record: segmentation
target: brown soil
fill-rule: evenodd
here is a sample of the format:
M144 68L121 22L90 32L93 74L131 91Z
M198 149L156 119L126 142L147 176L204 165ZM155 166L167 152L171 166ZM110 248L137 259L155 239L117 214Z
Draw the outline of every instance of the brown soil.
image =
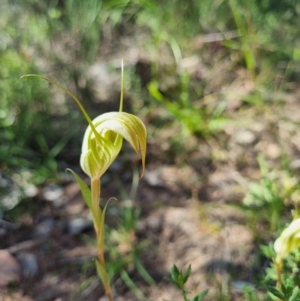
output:
M271 168L280 166L281 155L287 155L291 162L295 161L300 151L299 135L296 130L300 108L296 96L284 95L285 105L277 104L261 112L248 106L243 106L238 96L228 109L230 117L237 122L226 126L221 133L206 139L194 137L184 138L174 144L171 138L180 135L180 125L170 128L164 126L149 138L146 174L139 184L137 191L130 196L132 177L132 172L138 165L135 155L126 156L128 149L127 145L117 165L103 178L102 197L105 201L114 196L119 200L110 202L106 223L112 228L117 228L116 207L119 211L129 204L141 209L141 214L131 241L136 245L145 242L140 255L140 260L157 285L151 286L146 283L132 263L128 263L126 271L145 297L135 294L124 282L119 273L113 278L113 287L116 301L129 300L181 300L180 292L165 279L174 263L181 269L186 269L191 263L192 273L186 288L193 294L209 287L208 300L234 300L241 298L243 285L255 285L258 273L262 272L264 262L257 259L258 243L271 237L267 223L252 224L253 218L249 212L239 209L245 195L249 182L258 180L261 176L257 160L257 154L263 154ZM37 196L23 201L18 207L21 213L14 227L8 228L0 235L0 248L9 251L21 265L20 280L13 285L0 288L0 300L44 301L105 300L101 284L95 275L94 262L93 230L90 224L75 236L69 229L69 222L79 217L88 218L88 212L77 185L69 179L59 182L64 191L57 200L47 201L42 191L52 183L47 183L39 189ZM144 115L148 128L159 113L158 109ZM128 255L131 247L125 243L118 246L119 254ZM36 269L30 265L30 257L37 265ZM246 88L241 93L250 93ZM251 140L242 140L249 136Z

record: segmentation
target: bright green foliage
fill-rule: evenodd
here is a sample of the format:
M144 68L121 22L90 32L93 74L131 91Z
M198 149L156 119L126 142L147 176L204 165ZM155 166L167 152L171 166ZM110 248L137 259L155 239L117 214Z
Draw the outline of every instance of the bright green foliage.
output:
M32 173L32 181L38 184L57 175L57 164L55 158L73 134L67 130L63 136L58 136L53 121L53 115L59 116L58 112L52 109L49 96L45 91L46 84L42 82L22 82L19 78L22 74L38 72L38 62L33 58L33 48L40 43L46 45L47 33L47 25L45 21L45 16L34 15L29 18L25 15L23 10L16 1L1 1L0 16L0 110L0 161L3 167L14 170L27 169ZM38 56L37 48L34 57Z
M207 294L208 293L208 289L195 296L194 298L190 299L187 298L188 293L185 288L185 285L190 276L191 272L191 266L190 264L185 272L183 272L175 265L174 264L171 270L171 278L168 280L174 284L181 290L184 301L202 301Z
M149 242L147 240L140 242L136 240L135 236L137 228L137 224L141 211L132 204L128 204L121 209L116 217L119 221L117 229L108 229L106 246L109 251L110 256L110 260L107 264L108 272L110 276L120 275L127 287L141 300L145 300L147 299L134 282L126 271L129 267L134 268L139 275L143 278L145 282L152 286L156 284L152 277L151 277L141 261L141 254L147 250ZM126 251L120 251L119 245L127 246Z
M282 288L282 292L276 288L272 286L266 286L266 287L271 294L270 296L272 299L273 300L278 300L276 299L279 298L283 301L299 301L300 299L300 291L298 286L297 286L293 289L286 289L284 285ZM272 295L273 295L278 298L271 297L273 296Z
M175 121L176 121L182 125L184 135L188 136L193 134L200 135L206 137L213 133L222 131L225 126L233 123L234 122L230 119L222 116L223 111L225 108L218 107L210 115L206 112L205 108L195 108L189 96L188 91L183 91L180 96L181 98L178 100L171 100L167 98L159 91L159 87L157 83L151 82L148 86L149 91L152 97L160 103L167 109L169 113L173 115Z
M274 171L270 171L265 160L262 156L259 156L258 159L262 176L262 179L257 183L253 182L249 184L249 190L245 197L243 201L246 206L253 209L254 212L256 208L261 216L265 215L264 218L270 225L271 232L277 230L280 220L279 218L283 211L285 207L284 201L289 197L290 193L286 191L285 186L282 182L278 173Z

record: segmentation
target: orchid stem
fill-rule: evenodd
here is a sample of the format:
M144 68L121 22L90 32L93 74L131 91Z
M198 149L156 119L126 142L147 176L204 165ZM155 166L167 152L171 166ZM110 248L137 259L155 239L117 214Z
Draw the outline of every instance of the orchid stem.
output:
M100 224L101 214L101 210L99 202L100 202L100 179L92 179L91 182L92 203L92 207L94 223L94 226L97 238L99 236L101 229Z
M101 210L99 202L100 202L100 193L101 189L100 186L100 179L92 179L91 182L92 204L93 217L94 221L94 226L96 234L97 244L97 256L100 263L103 268L105 269L104 245L102 241L104 238L104 232L105 230L103 226L105 224L101 222L104 217ZM110 283L107 276L107 272L105 270L106 277L102 277L101 273L99 276L100 277L102 281L104 286L105 292L109 300L109 301L113 301L112 293L110 285Z
M276 286L279 291L282 292L282 286L281 273L281 269L280 265L276 263L276 267L277 281Z

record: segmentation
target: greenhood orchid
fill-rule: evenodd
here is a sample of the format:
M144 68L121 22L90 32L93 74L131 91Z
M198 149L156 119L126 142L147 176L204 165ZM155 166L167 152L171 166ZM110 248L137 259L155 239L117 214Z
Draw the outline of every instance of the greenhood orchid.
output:
M282 262L284 258L285 257L295 249L300 247L300 220L299 218L293 221L292 221L290 225L285 229L277 239L274 244L274 248L277 255L276 259L276 263L280 266L282 265Z
M97 272L103 283L106 294L110 301L114 301L110 284L110 279L106 270L104 254L104 241L105 235L104 224L107 202L103 209L100 206L100 179L119 154L122 146L123 138L129 142L142 161L142 176L145 168L146 146L146 142L147 134L145 126L139 118L132 114L122 112L123 108L123 67L122 69L122 81L120 105L118 112L105 113L99 116L92 121L76 96L58 83L43 76L31 74L23 76L25 77L38 77L56 85L69 95L77 104L88 122L88 126L85 132L82 145L82 151L80 159L80 165L84 172L90 177L91 183L90 189L81 178L73 171L68 170L73 174L81 189L82 194L86 203L92 214L97 243L97 259L95 260Z
M111 112L100 115L92 121L97 133L96 135L92 128L89 124L83 139L82 150L80 161L81 168L91 179L100 178L116 158L120 151L122 146L122 142L123 138L127 140L142 160L143 173L145 166L146 142L146 128L140 119L133 115L123 112Z
M284 263L284 258L290 254L291 252L300 247L300 217L292 221L283 231L279 237L276 240L274 244L274 249L276 253L276 256L274 261L276 269L277 277L277 288L282 292L282 279L281 274L283 269Z

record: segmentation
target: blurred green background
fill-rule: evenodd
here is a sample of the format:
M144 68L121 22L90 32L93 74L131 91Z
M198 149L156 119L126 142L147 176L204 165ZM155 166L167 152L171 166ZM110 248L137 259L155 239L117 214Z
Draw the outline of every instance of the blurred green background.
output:
M56 80L76 94L83 102L93 117L108 109L117 109L116 103L119 91L120 60L124 57L126 78L125 86L128 109L148 121L150 137L155 135L157 129L167 122L181 127L183 136L209 137L220 131L233 120L227 109L231 102L230 93L240 93L238 98L242 105L262 107L283 101L280 92L293 92L299 79L300 41L299 33L300 23L300 5L297 0L274 1L218 0L189 1L119 0L108 1L92 0L11 1L0 0L0 170L9 175L26 171L30 173L28 181L37 184L56 178L58 173L70 165L77 165L76 161L79 157L81 140L85 127L85 123L75 104L57 89L38 79L19 79L22 75L30 73L41 74ZM244 91L236 91L235 82L241 83ZM156 112L158 103L163 112ZM108 94L102 97L101 88Z
M114 218L121 224L116 232L111 226L110 257L120 261L120 253L117 248L125 237L131 248L132 255L113 271L122 271L124 277L126 267L137 258L135 237L139 215L150 208L160 208L187 195L213 206L217 195L219 203L227 203L226 196L212 194L207 180L218 168L226 174L223 184L230 186L230 192L235 192L238 197L230 199L229 203L247 213L247 226L251 231L257 252L250 280L262 280L265 268L275 254L271 244L260 253L258 244L270 242L290 218L290 210L299 208L299 140L292 141L298 132L299 122L297 114L300 72L300 4L298 0L102 0L0 0L0 221L5 210L7 220L12 222L27 210L40 210L46 204L26 203L10 215L12 209L21 200L37 195L36 189L57 184L63 186L66 182L65 169L69 167L80 173L79 160L82 138L87 125L74 101L57 88L38 78L19 79L22 75L36 73L55 80L79 97L91 117L118 109L121 81L121 58L125 65L125 110L134 113L145 122L149 136L149 148L147 165L155 179L148 179L148 192L154 190L153 202L141 210L133 201L128 208L120 201L119 218ZM157 189L161 192L161 184L155 177L155 170L164 165L176 168L166 173L170 177L189 166L194 174L181 177L189 179L188 193L177 183L180 191L167 191L168 202L163 203ZM113 167L117 175L111 178L123 199L134 199L137 191L138 173L134 168L134 184L128 198L122 185L123 178L132 179L127 173L120 181L120 162ZM227 166L243 175L236 192L227 182ZM271 158L265 159L264 146L256 147L261 136L263 143L276 145ZM255 125L261 121L262 129L250 132L250 143L243 139ZM196 203L195 208L205 216L206 207ZM236 138L239 125L243 131L239 142L232 142ZM283 111L284 106L290 101L292 110ZM277 123L280 118L286 123L280 130ZM259 300L254 292L247 300ZM150 285L148 273L141 269ZM127 169L128 156L122 163ZM272 274L269 278L273 281L277 277ZM110 181L103 178L104 186Z

